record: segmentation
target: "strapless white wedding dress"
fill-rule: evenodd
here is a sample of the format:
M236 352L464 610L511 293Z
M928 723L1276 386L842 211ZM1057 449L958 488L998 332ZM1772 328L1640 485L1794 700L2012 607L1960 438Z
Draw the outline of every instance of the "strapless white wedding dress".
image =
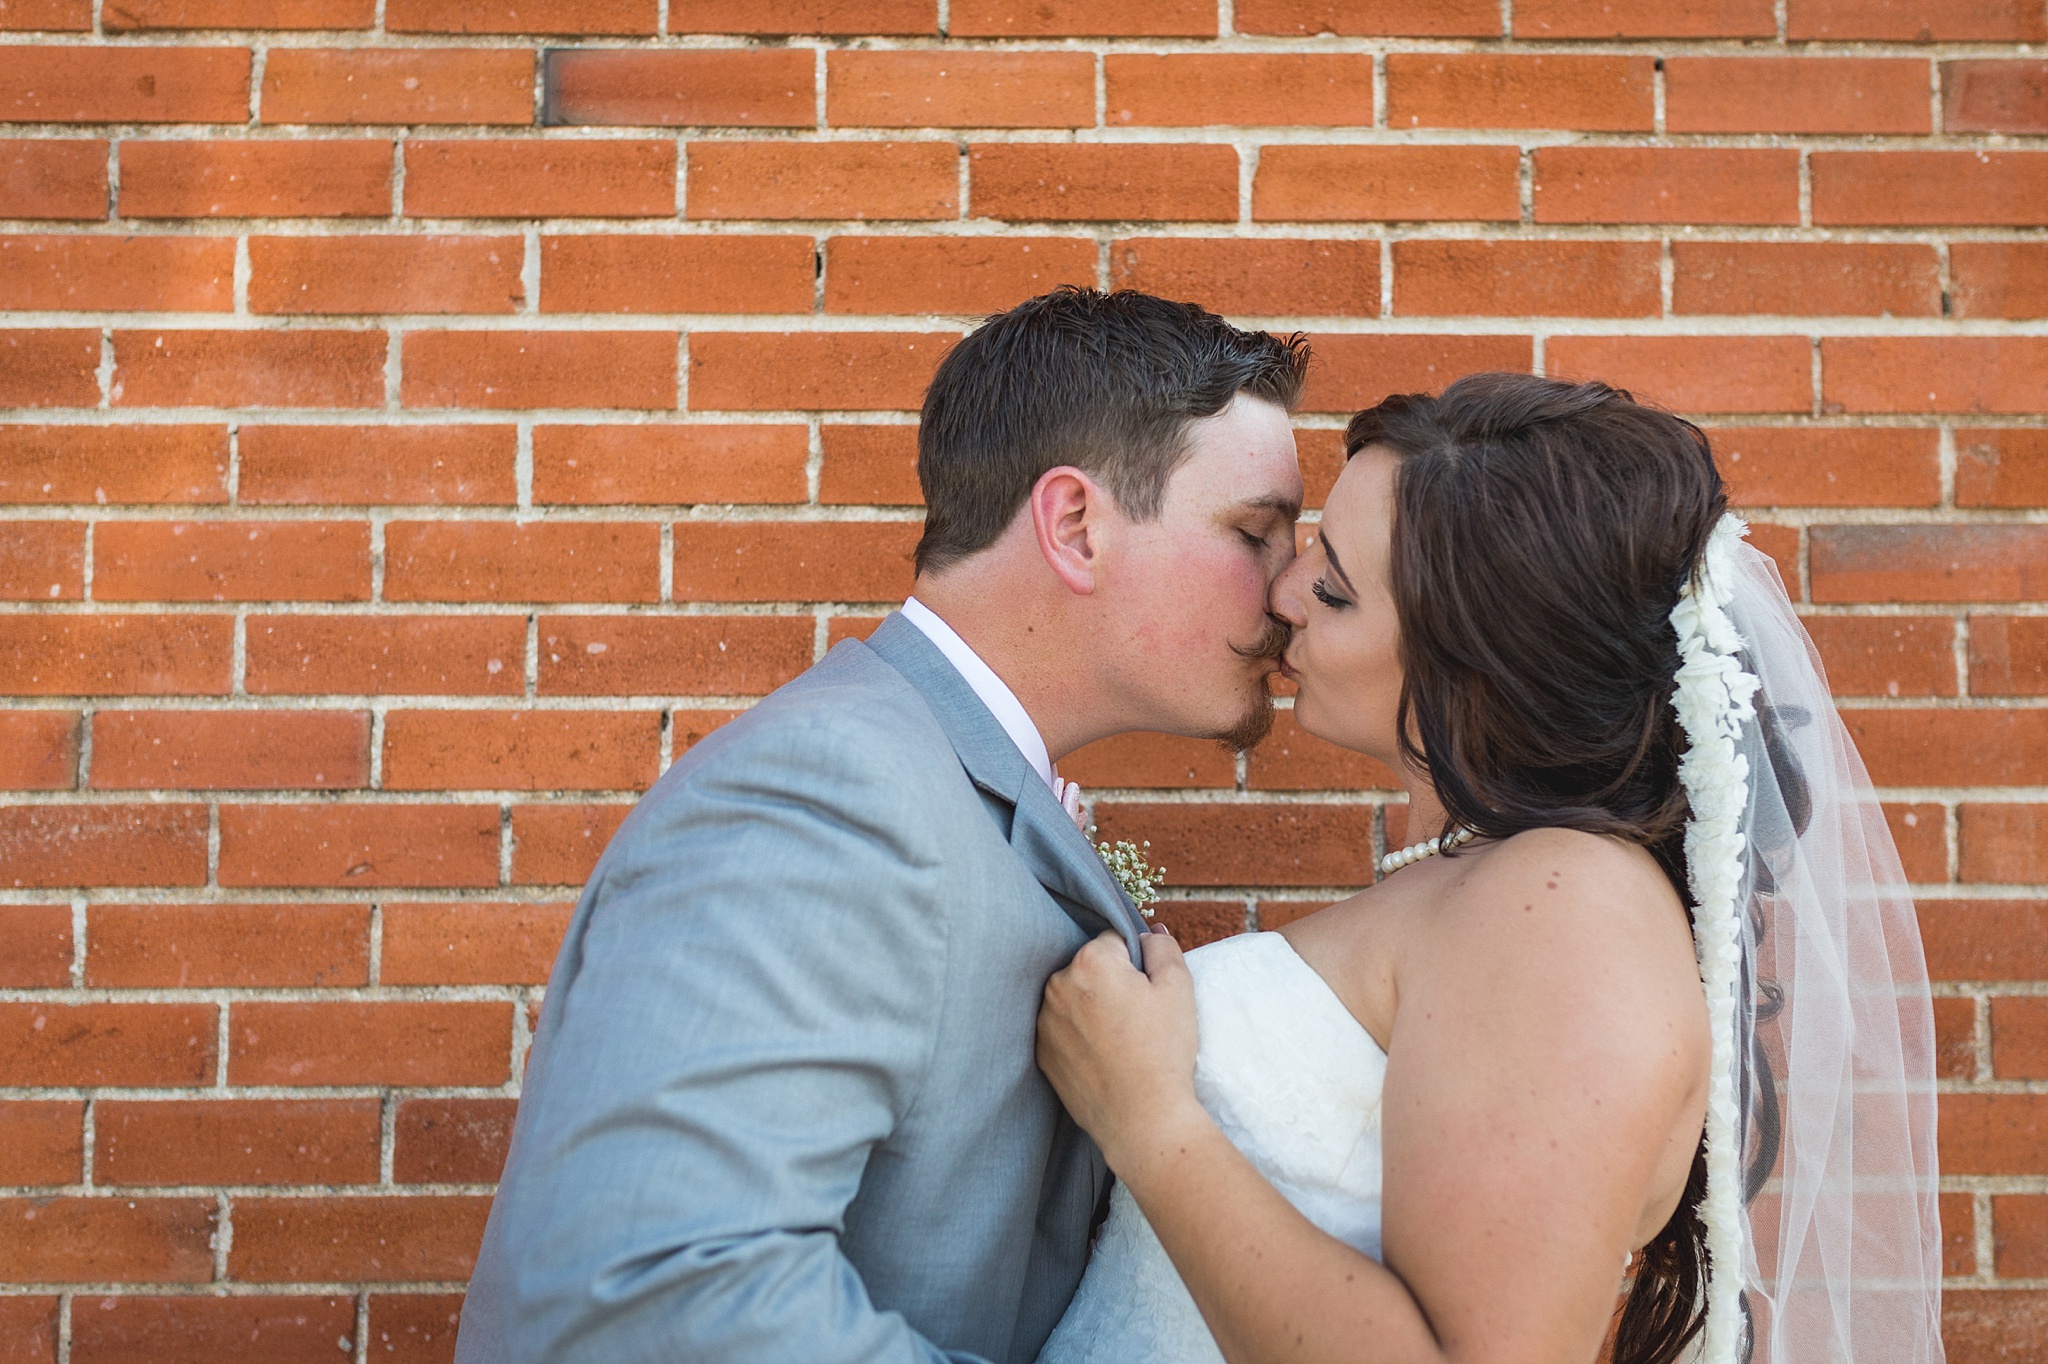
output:
M1197 1097L1229 1138L1296 1208L1321 1229L1375 1259L1380 1254L1381 1104L1386 1055L1322 980L1278 933L1264 932L1231 937L1189 953L1200 1036L1195 1079ZM1038 1364L1222 1364L1222 1356L1168 1257L1133 1199L1120 1184L1113 1192L1108 1218L1081 1285L1069 1308L1038 1357Z

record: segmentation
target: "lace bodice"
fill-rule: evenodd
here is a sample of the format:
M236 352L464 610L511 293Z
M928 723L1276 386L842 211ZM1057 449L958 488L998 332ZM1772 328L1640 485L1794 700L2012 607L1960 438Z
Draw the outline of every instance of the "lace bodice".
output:
M1235 936L1190 952L1200 1038L1195 1079L1197 1096L1228 1137L1305 1216L1325 1231L1370 1256L1380 1254L1381 1108L1386 1056L1322 980L1277 932ZM1040 1356L1037 1364L1221 1364L1221 1355L1161 1245L1125 1188L1113 1191L1109 1217L1077 1295Z

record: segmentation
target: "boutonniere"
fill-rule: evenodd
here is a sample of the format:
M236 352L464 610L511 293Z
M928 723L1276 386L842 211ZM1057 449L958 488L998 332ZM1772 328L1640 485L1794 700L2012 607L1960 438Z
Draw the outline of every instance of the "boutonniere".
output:
M1129 841L1103 842L1094 845L1104 864L1145 918L1152 918L1155 912L1149 907L1160 899L1158 888L1163 882L1164 869L1152 866L1148 859L1151 848L1149 841L1139 845Z

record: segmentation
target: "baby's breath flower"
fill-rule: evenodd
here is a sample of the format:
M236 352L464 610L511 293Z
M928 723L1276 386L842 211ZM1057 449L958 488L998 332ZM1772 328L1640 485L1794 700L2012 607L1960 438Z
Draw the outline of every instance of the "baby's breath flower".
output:
M1152 867L1147 859L1152 847L1148 840L1141 845L1127 841L1105 842L1095 843L1098 853L1107 868L1146 918L1152 918L1154 912L1149 906L1160 898L1157 887L1163 883L1163 868Z

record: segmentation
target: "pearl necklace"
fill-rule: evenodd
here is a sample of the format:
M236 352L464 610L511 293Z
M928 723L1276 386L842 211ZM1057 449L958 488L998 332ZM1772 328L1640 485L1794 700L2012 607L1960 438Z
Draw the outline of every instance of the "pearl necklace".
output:
M1378 870L1383 877L1412 863L1462 845L1476 837L1472 830L1459 827L1440 837L1425 840L1382 856L1378 861Z

